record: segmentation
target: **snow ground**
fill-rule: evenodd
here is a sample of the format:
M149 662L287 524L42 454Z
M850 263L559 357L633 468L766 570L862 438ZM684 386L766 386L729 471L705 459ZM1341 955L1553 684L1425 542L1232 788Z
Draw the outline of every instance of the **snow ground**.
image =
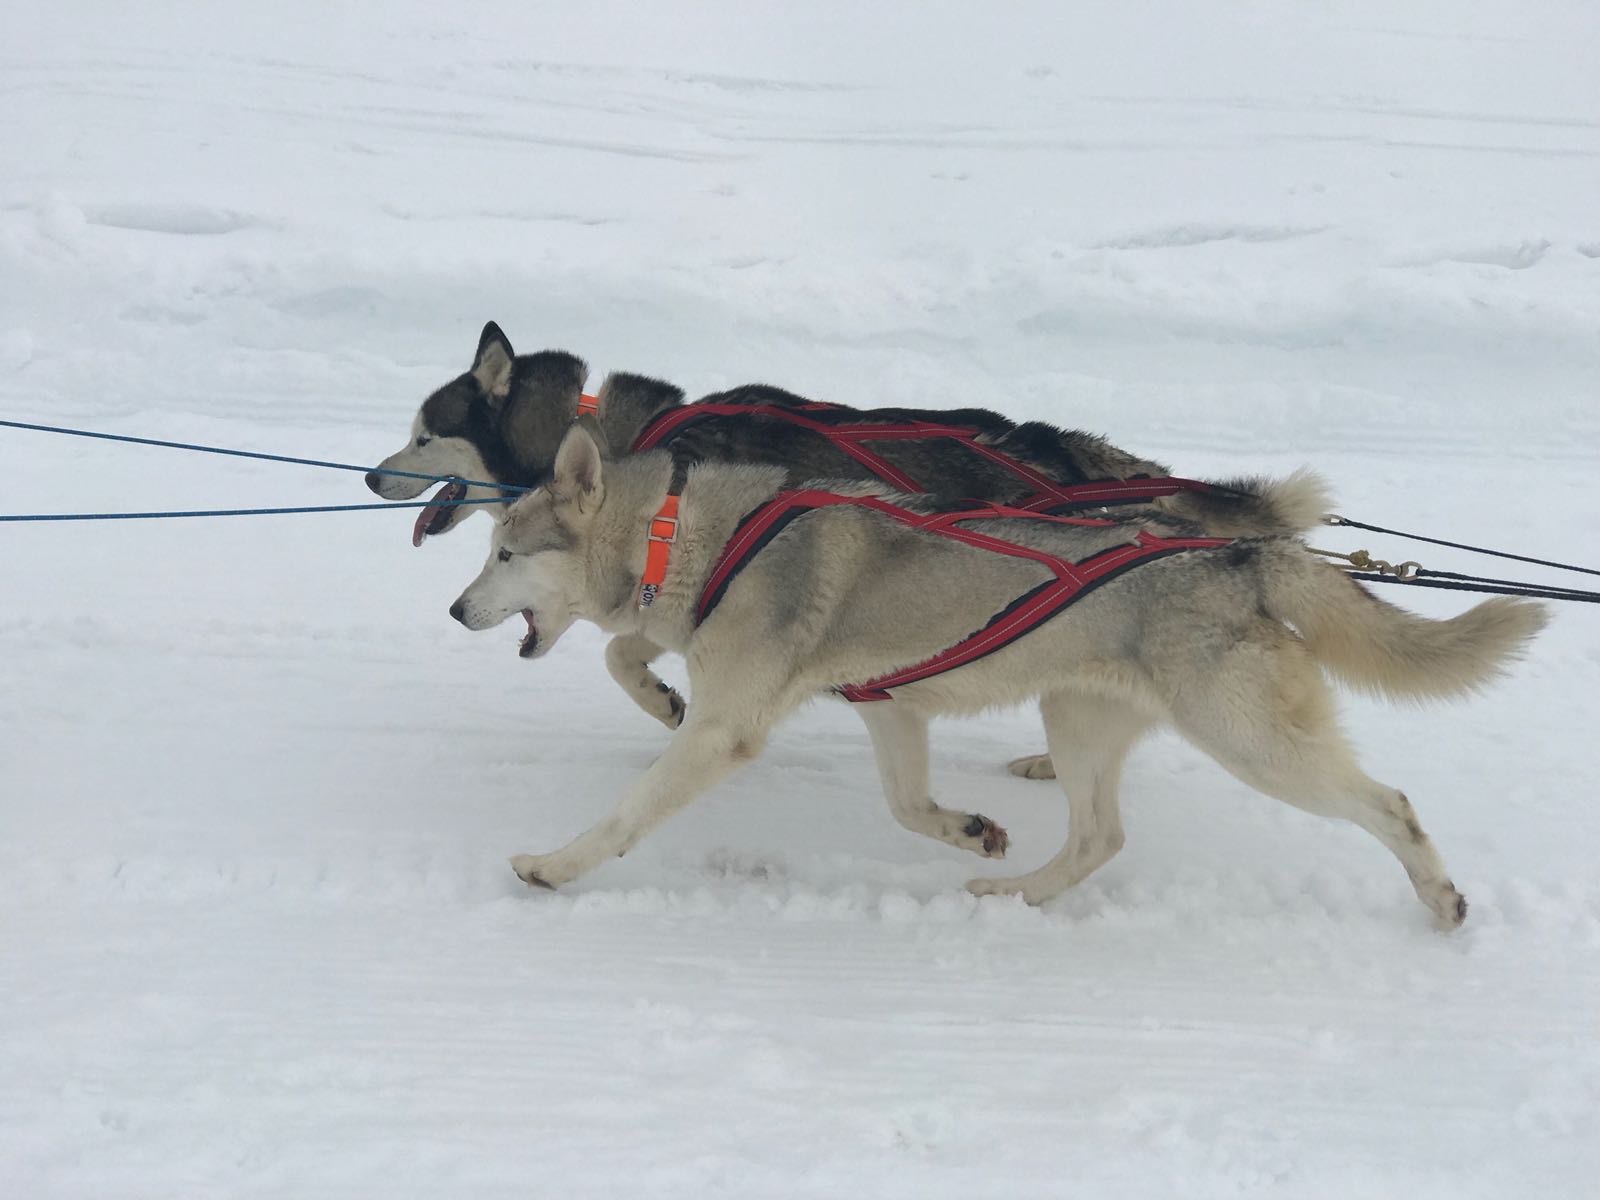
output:
M1039 911L960 892L976 863L895 827L879 797L863 729L844 705L818 705L778 733L765 757L624 859L560 895L526 895L503 857L552 847L599 815L666 738L606 680L592 630L534 666L513 657L514 634L466 635L443 612L483 557L481 523L413 553L407 515L4 529L0 627L0 1197L424 1196L705 1197L1488 1197L1585 1195L1600 1169L1600 813L1593 802L1600 615L1571 605L1507 682L1469 703L1416 711L1351 699L1347 719L1376 775L1406 787L1474 908L1458 935L1435 934L1395 865L1371 840L1265 801L1168 736L1138 751L1125 784L1129 848L1083 887ZM1577 3L1120 4L979 6L553 5L118 5L10 5L0 55L0 414L366 462L397 448L420 396L460 367L489 316L525 350L554 345L703 391L757 378L857 403L984 404L1098 430L1191 474L1319 465L1353 517L1594 562L1600 332L1600 15ZM17 510L360 501L355 477L3 433L0 460ZM1009 779L998 764L1041 743L1029 714L941 725L935 788L1008 824L1019 872L1059 846L1066 814L1054 786ZM1330 533L1332 541L1474 570L1471 560ZM1406 595L1422 611L1452 613L1457 599Z

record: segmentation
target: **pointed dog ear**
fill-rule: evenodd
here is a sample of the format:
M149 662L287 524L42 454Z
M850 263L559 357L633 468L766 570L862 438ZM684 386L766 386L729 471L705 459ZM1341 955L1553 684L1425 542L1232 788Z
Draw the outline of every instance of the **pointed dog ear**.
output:
M562 499L577 501L580 511L593 511L602 495L602 456L598 444L583 425L579 424L571 427L560 445L553 465L551 490Z
M503 399L509 392L512 363L514 352L509 341L495 322L490 321L485 326L481 334L471 373L492 399Z

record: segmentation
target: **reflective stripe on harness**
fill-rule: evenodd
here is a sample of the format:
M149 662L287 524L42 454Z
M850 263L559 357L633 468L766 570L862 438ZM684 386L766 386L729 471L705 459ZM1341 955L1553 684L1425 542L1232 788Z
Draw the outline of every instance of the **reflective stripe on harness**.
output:
M807 488L782 492L745 516L724 548L704 586L696 613L697 627L712 613L737 575L791 520L822 507L847 506L866 508L911 527L1000 554L1032 560L1049 568L1053 576L1012 602L977 631L921 663L862 683L839 686L836 690L850 702L887 700L891 689L963 666L995 652L1037 627L1097 587L1136 566L1176 553L1228 546L1232 538L1166 538L1139 529L1133 541L1101 550L1076 563L1028 546L959 527L965 521L1000 518L1017 518L1087 527L1108 527L1113 521L1065 516L985 502L952 511L918 514L873 496L845 496Z
M1057 514L1074 509L1143 502L1185 491L1207 493L1216 490L1204 482L1173 477L1147 477L1073 484L1058 483L1031 466L979 440L980 431L969 426L912 420L890 423L847 422L838 418L857 415L856 410L815 401L797 405L748 405L702 402L668 409L647 423L630 448L634 452L652 449L689 422L720 416L758 416L781 420L816 433L894 489L914 494L930 491L863 443L880 441L950 439L1011 473L1035 491L1014 504L1016 508Z

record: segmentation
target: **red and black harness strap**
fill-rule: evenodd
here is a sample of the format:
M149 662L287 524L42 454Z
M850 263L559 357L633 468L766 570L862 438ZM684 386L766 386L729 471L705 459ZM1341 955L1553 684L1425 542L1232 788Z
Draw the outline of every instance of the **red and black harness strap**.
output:
M696 613L697 626L717 607L736 575L794 519L821 508L844 505L868 509L905 525L1000 554L1032 560L1048 567L1053 576L1012 602L977 631L919 664L858 684L842 685L836 690L852 703L890 699L889 690L968 664L997 651L1045 622L1096 588L1132 568L1177 553L1228 546L1233 539L1203 537L1169 538L1139 530L1132 541L1105 549L1074 563L1048 552L961 527L964 522L1000 518L1017 518L1087 527L1113 526L1109 520L1063 516L1011 506L978 502L962 508L932 513L916 513L874 496L847 496L811 489L784 491L745 516L724 548L704 586Z
M981 431L970 426L915 420L870 423L851 420L861 414L841 406L816 401L798 405L755 405L699 403L668 409L647 423L630 448L635 452L651 449L689 423L720 416L755 416L783 421L813 431L896 490L915 494L930 491L865 444L871 442L947 439L996 464L1035 490L1014 504L1018 509L1059 514L1085 508L1147 502L1180 492L1210 493L1218 489L1204 482L1173 477L1148 477L1067 484L1056 482L1033 467L980 440Z

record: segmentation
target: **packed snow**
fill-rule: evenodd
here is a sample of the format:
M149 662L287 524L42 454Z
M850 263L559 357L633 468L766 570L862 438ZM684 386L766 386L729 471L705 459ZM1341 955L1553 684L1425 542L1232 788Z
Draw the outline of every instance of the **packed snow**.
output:
M1127 850L1081 887L1038 910L961 891L983 863L895 826L880 796L865 731L846 704L821 702L779 729L765 755L622 859L557 894L528 892L504 858L553 848L600 816L669 738L608 680L592 628L535 664L516 658L517 629L469 635L445 614L486 553L487 518L412 550L411 511L227 521L0 526L0 1197L317 1197L1490 1197L1587 1195L1600 1171L1600 805L1594 801L1600 610L1568 604L1509 678L1471 701L1417 709L1349 698L1346 722L1373 774L1406 789L1473 908L1460 932L1436 932L1393 860L1368 837L1261 798L1169 734L1136 750L1124 786ZM1097 431L1190 475L1321 469L1352 518L1596 565L1600 450L1600 14L1561 0L1317 4L836 4L210 5L61 0L7 7L0 57L0 416L370 464L402 445L418 401L467 364L482 322L497 319L522 352L556 346L701 393L756 379L845 403L988 407ZM8 512L363 502L360 476L0 431ZM1008 825L1018 874L1060 847L1067 809L1055 786L1007 776L1004 760L1043 747L1036 716L1021 711L935 725L935 795ZM1470 572L1498 567L1440 549L1330 529L1325 543ZM1468 599L1389 588L1385 597L1443 616Z

